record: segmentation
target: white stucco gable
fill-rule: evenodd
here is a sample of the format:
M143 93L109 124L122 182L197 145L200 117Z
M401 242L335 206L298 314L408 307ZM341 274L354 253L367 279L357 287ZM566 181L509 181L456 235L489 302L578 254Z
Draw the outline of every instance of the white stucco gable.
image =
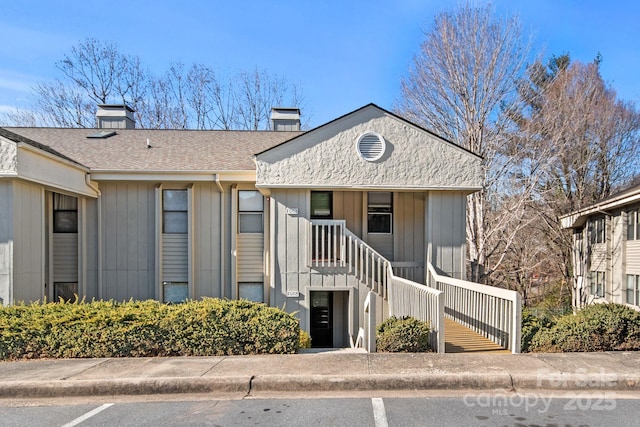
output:
M371 104L277 146L256 155L257 172L257 186L265 188L283 187L380 189L446 189L472 191L480 189L482 184L481 158L377 106ZM378 160L368 161L360 156L357 147L358 137L369 132L377 134L383 138L385 145L384 155Z
M13 175L17 174L17 145L12 141L7 140L0 136L0 175L4 175L6 174Z

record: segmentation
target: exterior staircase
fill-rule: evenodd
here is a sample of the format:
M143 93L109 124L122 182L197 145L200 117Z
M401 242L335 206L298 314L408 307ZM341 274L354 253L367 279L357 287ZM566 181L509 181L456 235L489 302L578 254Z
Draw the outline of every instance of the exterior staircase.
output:
M426 272L426 284L421 284L397 274L413 278L417 274L404 264L394 272L393 263L382 256L348 229L344 220L311 220L312 249L312 267L337 267L345 269L370 289L364 306L365 328L361 328L353 345L375 351L375 306L372 302L372 298L382 298L388 310L385 316L411 316L429 323L432 330L431 345L438 353L483 351L513 353L520 353L521 304L520 295L516 292L451 278L438 273L430 263L421 273Z

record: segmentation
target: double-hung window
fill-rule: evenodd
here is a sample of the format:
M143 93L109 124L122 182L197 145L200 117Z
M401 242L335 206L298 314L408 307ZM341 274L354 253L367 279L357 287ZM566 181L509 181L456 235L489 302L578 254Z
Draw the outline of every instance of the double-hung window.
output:
M187 190L163 190L163 233L170 234L187 234L188 230L188 199Z
M604 293L605 285L605 273L600 271L591 271L591 296L604 297L605 291Z
M393 205L392 201L393 197L391 192L368 192L367 224L368 233L392 234L392 223Z
M636 208L631 210L627 211L627 240L640 240L640 208Z
M53 233L62 233L71 234L78 233L78 200L76 197L53 193ZM54 281L53 286L53 300L56 301L63 299L67 301L73 301L78 293L78 282L68 282ZM63 249L64 245L56 248L56 251L69 255L67 250ZM74 239L71 235L64 238L69 243L68 238ZM59 239L64 237L59 235ZM70 241L76 243L72 240Z
M251 190L240 190L238 193L238 214L239 218L238 223L238 233L263 233L264 200L262 195L259 191Z
M626 303L634 305L640 306L640 275L627 275Z

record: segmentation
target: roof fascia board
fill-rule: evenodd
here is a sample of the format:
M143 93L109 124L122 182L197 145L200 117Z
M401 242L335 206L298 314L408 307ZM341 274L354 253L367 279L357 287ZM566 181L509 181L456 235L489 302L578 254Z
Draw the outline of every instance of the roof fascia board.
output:
M218 181L248 182L252 183L256 181L255 171L108 171L92 171L90 174L92 180L97 181L169 181L192 182L204 182L215 181L218 175Z
M15 177L20 180L29 182L37 184L42 186L51 191L56 192L60 192L67 193L71 195L80 195L89 197L93 198L97 198L98 196L97 192L89 186L85 185L88 190L82 190L78 188L73 188L68 186L57 184L54 186L52 186L50 181L46 180L42 180L34 177L23 176L19 175L20 176Z
M441 187L401 186L371 186L345 185L341 186L331 185L319 185L309 183L311 184L299 184L295 185L283 184L277 184L273 185L269 184L262 184L256 185L257 188L262 189L267 189L271 188L276 189L282 189L286 188L297 189L335 189L339 190L343 189L352 190L367 190L378 191L382 190L389 191L460 191L472 193L482 190L482 187Z
M634 194L622 196L613 200L606 201L581 210L570 213L559 217L563 228L572 228L578 224L581 218L594 214L601 213L607 213L602 211L604 211L634 203L635 202L640 201L640 191Z

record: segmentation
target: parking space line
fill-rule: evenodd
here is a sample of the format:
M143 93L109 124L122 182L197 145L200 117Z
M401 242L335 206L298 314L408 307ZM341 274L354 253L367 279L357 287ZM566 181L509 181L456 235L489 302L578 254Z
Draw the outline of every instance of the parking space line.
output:
M112 406L114 404L112 403L107 403L75 419L66 424L65 424L61 427L71 427L75 426L88 419L108 408Z
M382 398L372 398L372 402L374 418L375 426L378 427L388 427L388 423L385 409L384 404Z

